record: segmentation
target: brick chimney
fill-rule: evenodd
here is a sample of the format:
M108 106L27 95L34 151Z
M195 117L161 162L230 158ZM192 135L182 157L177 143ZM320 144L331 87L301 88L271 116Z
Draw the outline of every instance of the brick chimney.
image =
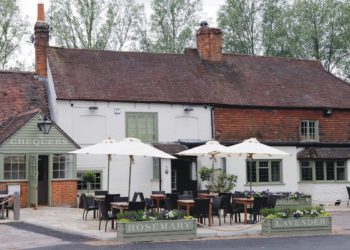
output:
M36 23L34 27L35 42L34 47L35 45L35 68L36 74L40 77L47 77L47 51L49 44L49 24L46 22L45 17L44 8L44 4L38 4L37 22Z
M222 47L222 32L220 29L214 28L209 28L208 23L204 21L199 25L201 26L196 35L197 41L197 46L198 52L201 58L212 62L219 62L223 60Z

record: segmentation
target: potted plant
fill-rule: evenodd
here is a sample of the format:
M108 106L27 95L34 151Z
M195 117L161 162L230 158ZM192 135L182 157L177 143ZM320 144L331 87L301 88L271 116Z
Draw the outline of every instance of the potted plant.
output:
M141 241L153 241L175 239L185 239L194 238L196 235L196 220L190 216L186 216L184 211L174 210L166 211L164 210L160 212L154 211L127 211L117 214L117 240L132 242Z
M311 207L305 208L264 209L261 210L261 214L264 218L262 225L262 231L263 235L276 236L298 236L319 235L323 235L331 233L332 225L332 219L331 214L320 207Z
M207 182L206 184L206 188L211 192L217 193L222 192L230 192L234 187L237 181L237 176L229 174L223 172L222 169L216 169L204 167L202 167L199 171L199 173L201 180Z
M96 177L95 173L91 171L88 171L84 173L81 178L84 182L87 182L87 195L90 195L90 191L91 183L95 182L96 181Z
M276 202L276 208L289 208L293 207L295 208L310 207L312 204L311 195L299 192L291 192L293 193L289 193L288 196L282 198L278 198Z

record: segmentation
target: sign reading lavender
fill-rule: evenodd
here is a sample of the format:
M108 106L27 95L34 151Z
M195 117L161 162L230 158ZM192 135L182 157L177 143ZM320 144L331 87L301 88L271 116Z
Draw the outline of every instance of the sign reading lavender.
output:
M185 239L194 238L196 235L196 221L193 219L188 220L183 219L179 220L165 220L147 221L125 222L118 222L117 239L123 241L154 241L158 240L179 239Z

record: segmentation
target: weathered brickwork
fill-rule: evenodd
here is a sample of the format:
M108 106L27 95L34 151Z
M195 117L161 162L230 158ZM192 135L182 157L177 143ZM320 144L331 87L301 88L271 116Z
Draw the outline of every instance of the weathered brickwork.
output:
M0 185L0 190L7 190L7 185L10 184L20 184L21 186L20 199L20 203L21 207L27 207L28 205L28 182L26 181L19 182L15 181L16 182L12 181L13 182L1 182Z
M196 36L197 38L197 44L198 52L202 59L211 61L216 62L222 61L223 59L222 48L222 32L220 29L210 28L208 26L204 26L199 29Z
M77 181L75 180L55 180L51 182L51 198L52 200L51 205L54 206L67 206L76 207L77 205Z
M300 142L300 137L299 132L301 120L318 120L319 124L319 142L324 143L350 143L350 111L346 111L334 110L331 116L323 116L323 110L292 109L260 109L256 108L252 109L244 108L214 108L215 124L215 138L220 141L240 141L248 138L255 137L262 141L275 142Z

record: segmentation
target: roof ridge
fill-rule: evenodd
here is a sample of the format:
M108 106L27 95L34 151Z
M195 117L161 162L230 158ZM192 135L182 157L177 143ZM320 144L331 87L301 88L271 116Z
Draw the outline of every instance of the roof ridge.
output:
M1 75L2 73L11 74L28 74L35 75L35 72L29 71L24 71L8 70L0 70Z
M49 49L71 50L81 51L96 52L106 53L110 53L129 54L141 54L156 55L181 56L185 56L185 53L170 53L156 52L138 51L123 51L105 50L100 49L82 48L66 48L62 47L50 46Z
M303 61L312 63L316 63L322 65L320 61L315 59L307 59L292 57L275 56L257 55L244 54L236 53L223 53L223 55L228 56L234 56L251 57L259 58L270 59L275 59L290 60Z

